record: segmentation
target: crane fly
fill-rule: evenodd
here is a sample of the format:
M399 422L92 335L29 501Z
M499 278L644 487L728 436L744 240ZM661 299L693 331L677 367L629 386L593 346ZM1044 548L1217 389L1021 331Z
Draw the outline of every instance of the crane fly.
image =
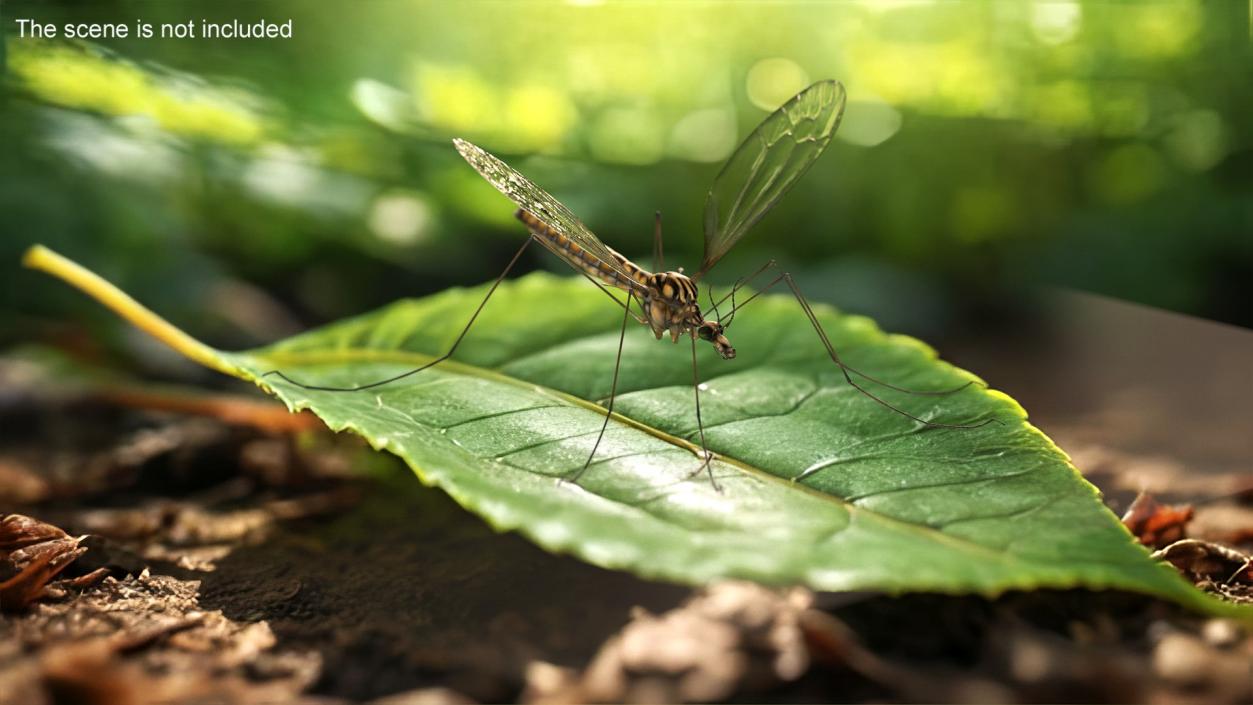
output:
M731 360L737 354L726 334L738 312L763 293L781 284L788 288L803 311L832 362L840 369L847 384L883 407L928 428L973 429L997 421L991 418L975 423L941 423L925 419L900 408L866 388L859 379L898 392L919 395L948 395L967 388L973 381L951 389L933 391L906 389L852 368L843 362L792 276L772 260L738 281L717 301L708 289L713 318L707 318L698 303L699 281L779 201L827 148L841 120L847 96L841 83L828 79L807 87L771 114L741 143L716 176L706 200L704 215L704 256L698 270L689 276L680 270L664 271L660 212L654 221L654 272L647 271L603 243L559 201L493 155L465 140L453 139L456 149L485 179L519 206L515 214L530 234L495 281L447 352L422 366L382 380L353 387L331 387L301 384L278 371L268 372L302 388L324 391L349 392L376 388L416 374L451 357L494 292L533 241L540 244L590 280L624 309L605 420L586 462L562 480L576 483L594 459L613 411L625 333L630 319L648 327L659 341L668 334L673 343L686 336L691 342L695 406L703 463L691 475L705 470L716 489L700 411L700 385L696 357L698 340L709 342L723 359ZM739 302L736 293L765 274L770 281ZM719 310L730 302L725 317Z

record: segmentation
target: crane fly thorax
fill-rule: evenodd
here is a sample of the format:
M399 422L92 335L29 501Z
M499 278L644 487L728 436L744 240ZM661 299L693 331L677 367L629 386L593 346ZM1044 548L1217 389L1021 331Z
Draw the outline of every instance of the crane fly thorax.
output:
M723 334L723 326L717 321L705 320L698 304L698 288L690 278L680 272L665 272L645 276L647 291L642 300L646 320L658 340L668 331L673 342L677 342L681 335L689 334L712 343L720 355L725 359L735 358L735 350Z
M699 308L696 303L698 294L696 286L688 277L679 272L666 272L648 275L645 280L647 292L642 298L642 307L648 324L658 339L668 331L673 341L677 342L679 336L691 329L694 320L699 325Z

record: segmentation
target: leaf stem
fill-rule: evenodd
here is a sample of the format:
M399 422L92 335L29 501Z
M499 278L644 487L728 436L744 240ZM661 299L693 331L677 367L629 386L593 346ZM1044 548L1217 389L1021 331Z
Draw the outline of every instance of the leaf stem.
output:
M217 371L238 376L239 370L228 362L221 353L190 336L101 277L69 259L42 245L35 245L28 249L22 259L24 266L46 272L68 283L101 302L124 319L192 360Z

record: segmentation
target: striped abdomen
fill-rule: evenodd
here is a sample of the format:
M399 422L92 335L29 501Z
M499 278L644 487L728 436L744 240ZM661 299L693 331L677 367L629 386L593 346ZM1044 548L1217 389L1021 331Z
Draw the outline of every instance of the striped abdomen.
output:
M526 210L520 208L514 215L526 225L535 238L548 249L568 263L604 284L626 290L637 290L640 285L647 286L650 274L623 256L602 244L608 256L613 258L617 269L582 247L570 238L550 226Z

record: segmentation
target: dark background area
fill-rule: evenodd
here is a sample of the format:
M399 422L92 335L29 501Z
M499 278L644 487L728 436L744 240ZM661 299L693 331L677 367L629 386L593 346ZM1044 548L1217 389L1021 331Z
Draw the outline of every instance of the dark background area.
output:
M794 270L813 299L824 300L941 344L970 330L1030 321L1017 302L1036 284L1061 285L1246 326L1253 325L1253 163L1250 23L1247 3L1154 2L734 4L332 3L189 2L9 2L3 9L5 88L0 116L0 243L3 343L72 337L66 322L92 322L92 339L124 344L121 325L73 292L17 268L22 249L41 241L101 272L193 333L223 347L252 346L402 297L485 281L499 272L523 235L507 203L462 162L447 140L460 135L494 151L566 202L608 244L647 263L653 210L664 211L670 264L699 262L702 201L718 165L756 122L810 80L838 77L850 91L845 120L829 153L713 274L724 285L773 256ZM90 44L17 38L18 17L49 21L149 22L293 20L291 40L124 39ZM551 256L535 251L523 267L563 270Z

